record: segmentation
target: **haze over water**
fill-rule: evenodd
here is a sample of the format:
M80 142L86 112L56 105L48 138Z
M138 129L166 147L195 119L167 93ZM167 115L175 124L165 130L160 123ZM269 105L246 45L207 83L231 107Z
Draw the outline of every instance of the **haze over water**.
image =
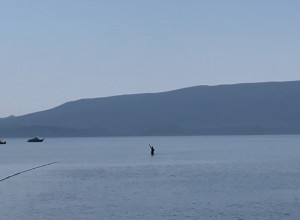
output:
M7 145L2 145L0 149L0 179L15 173L52 162L60 162L21 174L0 182L1 210L0 219L10 220L56 219L175 219L300 219L299 207L300 203L300 136L205 136L203 137L141 137L97 138L48 138L42 143L27 143L25 139L7 139ZM148 144L154 145L155 155L151 156Z

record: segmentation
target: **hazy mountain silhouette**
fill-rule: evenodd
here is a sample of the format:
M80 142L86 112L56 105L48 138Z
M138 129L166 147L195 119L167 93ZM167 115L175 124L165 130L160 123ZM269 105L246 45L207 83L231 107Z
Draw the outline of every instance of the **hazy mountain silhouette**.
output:
M227 134L300 134L300 80L291 82L276 82L210 86L198 86L166 92L116 96L103 98L85 99L69 102L55 108L22 116L4 118L0 119L0 136L4 137L15 136L90 136L141 135L194 135Z

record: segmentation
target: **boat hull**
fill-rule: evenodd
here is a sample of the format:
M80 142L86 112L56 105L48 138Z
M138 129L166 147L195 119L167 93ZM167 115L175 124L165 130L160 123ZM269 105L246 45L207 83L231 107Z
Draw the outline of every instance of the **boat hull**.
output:
M43 142L45 140L43 139L38 139L32 138L34 139L30 139L26 142Z

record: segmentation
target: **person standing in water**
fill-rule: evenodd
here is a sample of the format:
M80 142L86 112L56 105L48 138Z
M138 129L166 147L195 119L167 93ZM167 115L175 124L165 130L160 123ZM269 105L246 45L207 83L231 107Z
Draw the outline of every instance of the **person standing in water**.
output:
M151 150L151 154L153 157L154 153L154 149L155 151L154 147L149 144L149 146Z

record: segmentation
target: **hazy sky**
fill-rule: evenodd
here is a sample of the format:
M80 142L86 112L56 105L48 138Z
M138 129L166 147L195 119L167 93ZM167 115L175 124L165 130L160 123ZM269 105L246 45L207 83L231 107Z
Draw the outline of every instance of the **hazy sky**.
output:
M11 115L20 115L54 107L68 101L84 98L101 97L121 94L164 91L198 85L210 85L246 82L300 80L300 0L294 0L0 0L0 98L1 102L0 117Z

